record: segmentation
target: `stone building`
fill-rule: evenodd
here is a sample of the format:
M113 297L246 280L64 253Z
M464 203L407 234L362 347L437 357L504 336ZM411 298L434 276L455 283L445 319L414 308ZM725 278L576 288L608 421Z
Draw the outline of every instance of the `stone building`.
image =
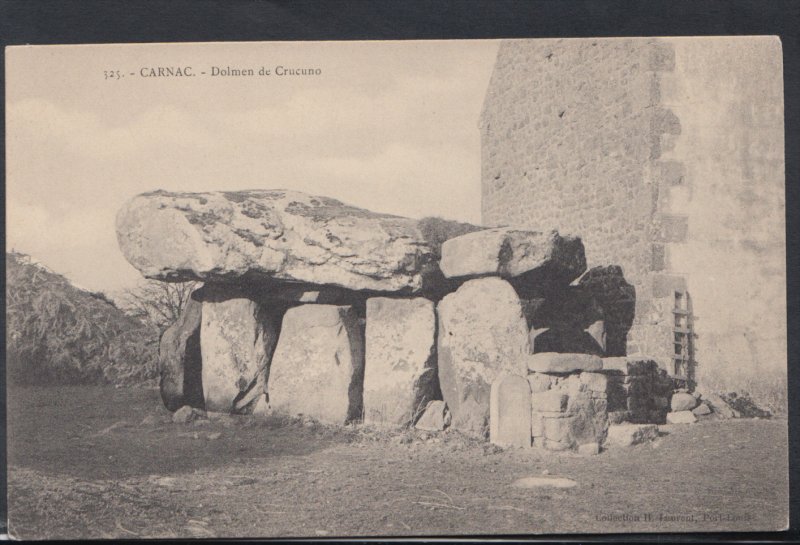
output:
M668 38L511 40L501 43L479 123L482 142L482 224L557 230L582 237L589 266L617 264L636 291L635 318L627 338L626 355L648 355L673 375L696 375L697 382L730 389L776 381L785 381L786 356L783 92L781 43L777 37L728 37L720 38Z

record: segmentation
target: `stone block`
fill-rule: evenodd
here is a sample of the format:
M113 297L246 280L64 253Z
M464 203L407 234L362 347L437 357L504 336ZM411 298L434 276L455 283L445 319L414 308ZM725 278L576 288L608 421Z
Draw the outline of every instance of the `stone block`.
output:
M352 307L342 306L307 304L289 309L284 316L280 337L272 363L269 378L269 397L272 407L278 412L295 415L302 414L325 423L341 424L361 418L363 409L364 353L364 338L358 316Z
M560 390L549 390L549 391L533 393L530 397L530 403L533 410L543 412L565 412L568 402L569 396L564 393Z
M376 297L366 300L366 345L363 400L365 422L376 426L407 426L416 421L429 402L440 396L437 368L435 338L436 320L433 303L425 298L402 299Z
M227 298L225 291L207 292L203 295L200 341L202 360L202 384L206 411L233 412L238 404L240 412L249 412L253 407L243 407L237 403L244 395L251 393L254 403L259 393L263 393L271 359L277 343L282 309L278 312L271 308L244 297Z
M547 391L553 386L555 377L554 376L541 373L531 373L528 377L528 381L532 392L534 393Z
M697 420L696 416L693 414L691 410L682 410L684 411L671 412L667 413L666 418L666 422L669 424L688 424L695 423Z
M622 447L627 447L653 440L658 437L658 429L656 425L652 424L618 424L609 426L606 442L610 445Z
M570 445L574 444L572 429L577 416L553 417L549 417L545 416L543 419L544 437L549 441L560 443L565 443Z
M450 425L451 418L449 409L444 401L436 400L429 403L423 413L414 426L416 429L428 431L441 431Z
M556 373L572 373L582 371L599 371L602 367L602 360L597 356L585 354L543 352L541 353L526 355L528 370L533 372Z
M531 413L532 409L530 388L526 378L518 375L503 374L495 380L491 387L490 406L490 441L495 444L505 446L531 447Z
M596 372L582 372L580 375L580 381L584 384L594 393L606 393L608 386L608 377L602 373Z
M713 412L722 418L739 418L739 413L728 405L722 397L714 393L705 391L701 391L703 400L713 409Z
M502 372L527 377L526 358L530 351L527 326L518 296L510 284L499 278L482 278L467 281L454 292L444 297L437 306L439 324L438 333L438 356L439 378L442 394L453 415L453 427L469 433L485 436L488 429L490 386Z
M527 231L504 228L493 228L466 234L447 240L442 245L440 267L446 278L475 277L489 275L497 275L504 278L512 278L526 274L532 283L543 282L567 285L585 271L586 265L583 245L579 238L563 237L554 231L546 232Z
M670 404L672 412L690 411L696 407L698 403L695 397L688 393L674 393L672 397Z
M710 414L712 412L708 405L704 403L702 403L693 409L692 408L692 413L696 416L702 416Z
M205 404L202 386L202 364L200 342L202 303L193 297L188 302L176 323L167 328L159 341L159 370L160 380L159 384L162 401L168 410L175 411L184 405L203 408Z
M578 446L578 453L582 455L597 455L600 451L600 447L599 443L595 442L589 442L591 443L586 443Z

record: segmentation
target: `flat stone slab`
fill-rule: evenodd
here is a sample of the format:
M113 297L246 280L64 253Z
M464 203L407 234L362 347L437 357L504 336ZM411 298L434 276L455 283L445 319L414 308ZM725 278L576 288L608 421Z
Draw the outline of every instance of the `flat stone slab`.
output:
M691 424L696 422L697 418L691 410L682 410L684 411L671 412L667 413L666 418L666 422L669 424Z
M531 394L530 387L526 378L518 375L503 374L495 380L491 387L490 402L490 442L502 446L513 446L529 448L531 444Z
M577 487L578 483L571 479L563 477L547 476L543 476L541 477L527 477L519 479L513 482L511 486L517 488L555 488L564 489Z
M583 244L578 237L563 237L555 231L542 232L500 228L493 228L466 234L446 241L442 246L441 269L447 278L495 275L505 278L512 278L528 273L539 273L542 277L556 278L565 286L578 277L587 269Z
M377 213L347 205L337 200L288 190L251 190L230 192L186 193L159 191L141 194L128 201L117 215L116 224L118 243L126 259L146 277L166 281L196 280L226 282L257 278L387 292L416 292L423 288L423 276L432 272L439 274L434 253L419 227L419 220Z
M527 355L527 367L530 372L551 373L571 373L581 371L597 371L602 369L603 363L601 358L597 356L586 354L563 353L549 352L542 352L540 353Z

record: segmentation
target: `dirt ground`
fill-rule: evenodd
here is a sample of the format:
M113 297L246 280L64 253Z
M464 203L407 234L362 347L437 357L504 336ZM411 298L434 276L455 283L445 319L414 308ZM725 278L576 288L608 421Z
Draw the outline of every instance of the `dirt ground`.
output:
M612 449L590 457L516 449L502 450L450 431L434 435L416 432L381 434L358 428L333 429L294 419L239 417L218 418L193 424L173 424L154 390L99 387L12 388L8 392L9 516L11 535L23 539L64 538L208 537L457 535L701 531L764 531L785 529L788 519L788 448L786 419L711 421L682 426L666 426L657 442L626 449ZM579 483L572 489L521 489L510 486L517 478L546 474L567 477Z

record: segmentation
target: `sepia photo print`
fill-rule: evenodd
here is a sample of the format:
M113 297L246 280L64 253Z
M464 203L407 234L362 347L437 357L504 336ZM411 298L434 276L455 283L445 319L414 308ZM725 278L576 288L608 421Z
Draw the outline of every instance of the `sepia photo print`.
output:
M6 282L9 535L15 539L109 538L366 537L776 531L788 528L789 504L783 54L778 36L419 40L18 46L6 48Z

